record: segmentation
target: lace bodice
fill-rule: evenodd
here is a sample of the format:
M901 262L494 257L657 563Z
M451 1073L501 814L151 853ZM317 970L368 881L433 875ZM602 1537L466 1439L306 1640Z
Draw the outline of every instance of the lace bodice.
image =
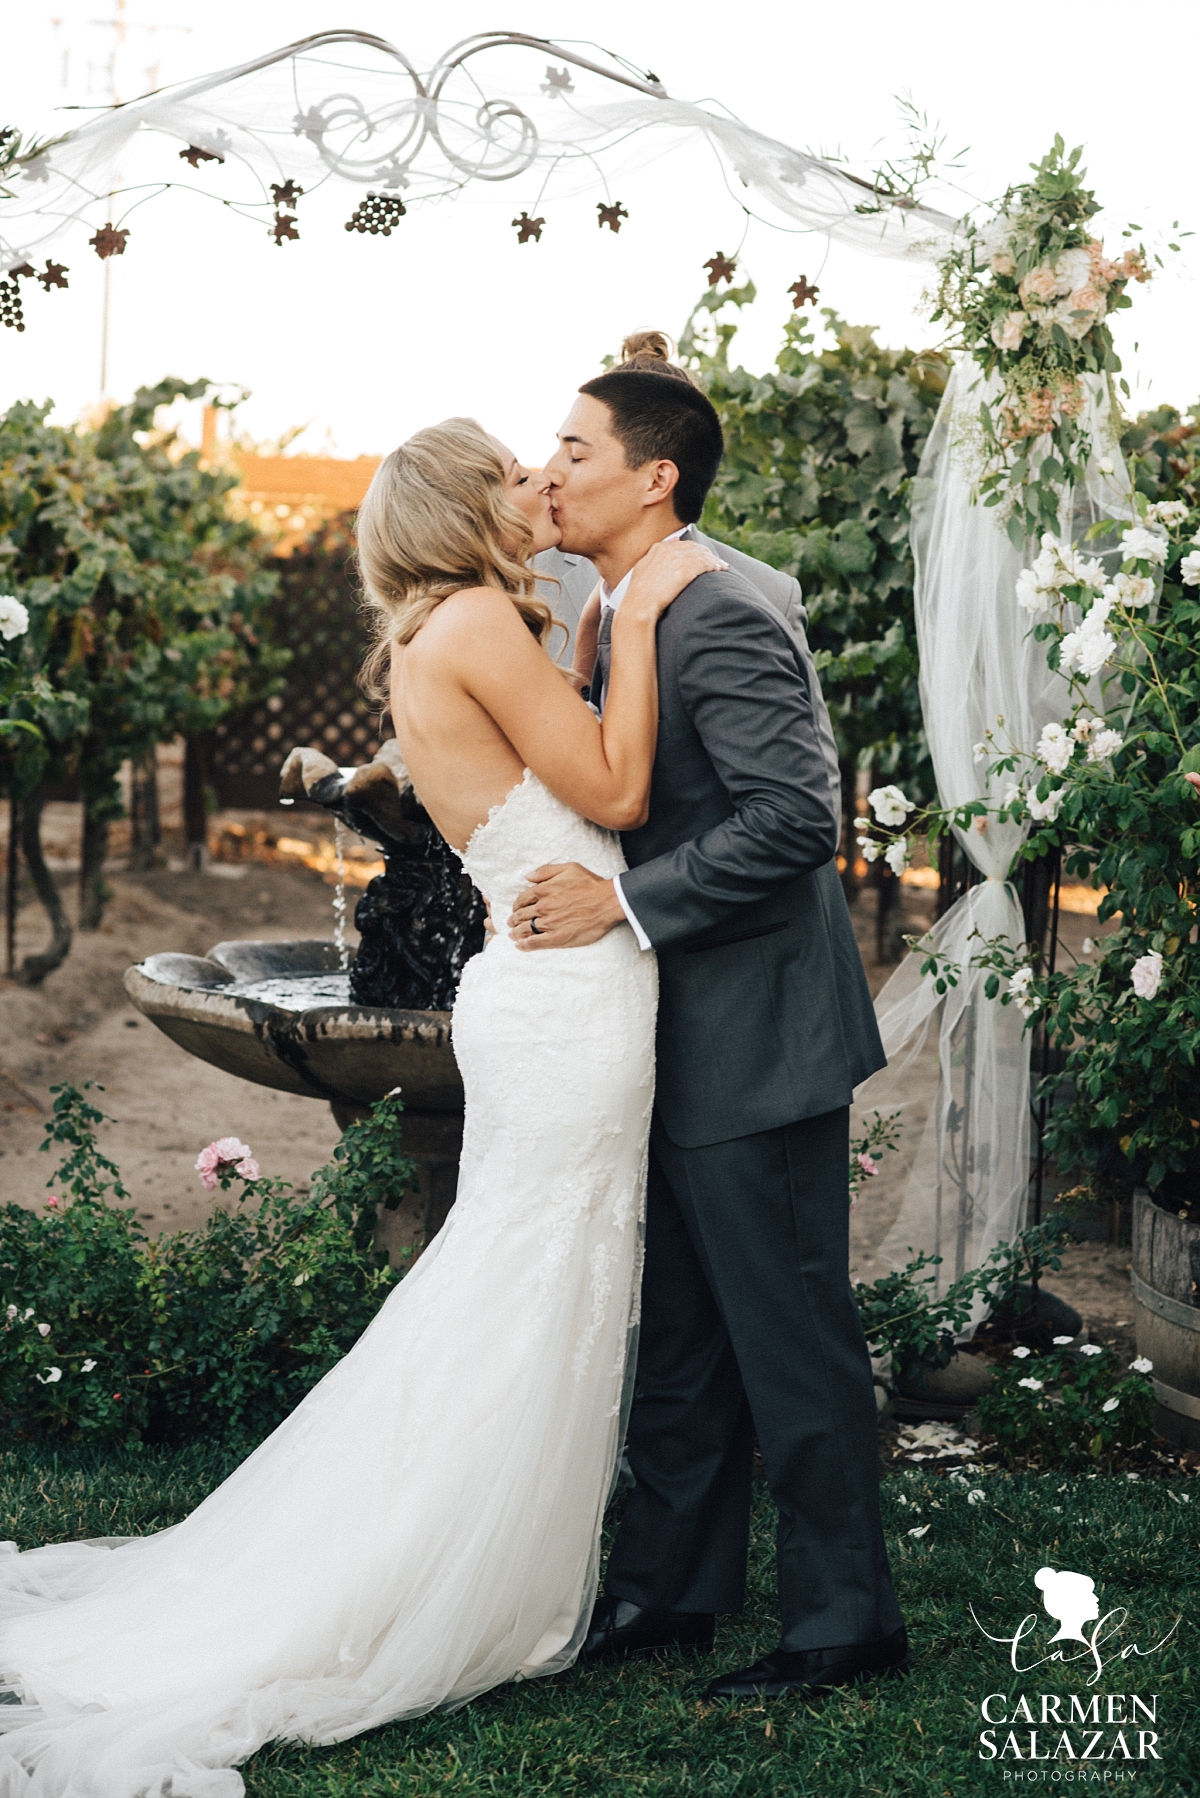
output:
M506 916L529 873L547 863L577 862L593 872L610 878L627 867L616 834L592 824L558 799L527 769L521 783L490 811L488 819L475 830L461 858L466 873L492 906L494 919Z

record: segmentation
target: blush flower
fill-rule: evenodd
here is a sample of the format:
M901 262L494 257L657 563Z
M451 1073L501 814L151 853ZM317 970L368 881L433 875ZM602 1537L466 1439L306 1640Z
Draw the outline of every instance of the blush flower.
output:
M232 1166L243 1179L254 1180L260 1177L261 1170L249 1147L232 1135L212 1142L203 1149L194 1165L206 1191L214 1191L218 1183L218 1170L223 1166Z
M879 1172L879 1165L868 1152L859 1152L855 1157L855 1161L864 1174L869 1177L875 1177Z
M991 337L997 348L1004 352L1013 352L1019 349L1025 332L1026 322L1025 315L1019 310L1013 310L994 321L991 327Z
M1020 283L1018 291L1021 299L1027 310L1033 310L1054 300L1058 293L1058 281L1054 270L1044 264L1028 272Z

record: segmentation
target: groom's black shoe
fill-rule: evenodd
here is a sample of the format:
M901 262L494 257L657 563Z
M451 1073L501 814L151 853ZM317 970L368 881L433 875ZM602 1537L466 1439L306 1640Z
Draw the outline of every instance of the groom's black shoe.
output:
M850 1684L859 1679L885 1673L896 1674L907 1673L909 1664L906 1631L903 1625L887 1637L869 1643L792 1652L781 1649L767 1655L748 1668L719 1677L707 1686L703 1695L706 1702L722 1699L770 1698Z
M705 1651L711 1650L714 1639L715 1618L712 1614L674 1612L662 1609L644 1608L613 1596L602 1596L597 1601L579 1659L586 1662L604 1661L632 1655L650 1655L674 1648L689 1648Z

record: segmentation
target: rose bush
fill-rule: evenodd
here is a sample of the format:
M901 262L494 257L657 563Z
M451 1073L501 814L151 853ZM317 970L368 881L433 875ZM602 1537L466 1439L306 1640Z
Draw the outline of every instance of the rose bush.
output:
M9 1203L0 1214L0 1411L7 1430L23 1436L43 1434L101 1442L179 1442L203 1433L258 1439L276 1425L357 1339L400 1276L372 1250L378 1208L398 1202L414 1171L402 1150L402 1105L395 1094L375 1104L370 1119L352 1124L307 1193L259 1176L252 1156L223 1152L236 1138L212 1145L213 1184L236 1195L232 1208L217 1207L201 1230L146 1238L115 1167L96 1147L102 1114L80 1090L58 1087L45 1145L64 1152L44 1214Z

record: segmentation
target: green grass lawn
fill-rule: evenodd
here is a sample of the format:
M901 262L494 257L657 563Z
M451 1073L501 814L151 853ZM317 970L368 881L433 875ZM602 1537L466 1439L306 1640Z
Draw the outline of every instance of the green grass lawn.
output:
M912 1677L834 1694L821 1703L702 1707L697 1694L709 1671L744 1663L776 1642L771 1509L764 1490L756 1507L748 1609L719 1624L716 1655L581 1671L492 1693L459 1711L387 1728L332 1749L270 1746L243 1769L250 1798L475 1798L629 1794L631 1798L799 1798L1024 1792L1033 1773L1040 1789L1076 1789L1082 1775L1066 1761L979 1760L980 1703L988 1693L1062 1696L1065 1719L1070 1697L1116 1693L1156 1695L1159 1760L1090 1759L1085 1790L1200 1796L1200 1733L1195 1626L1200 1614L1200 1480L990 1474L963 1484L930 1474L908 1472L885 1479L883 1515L913 1649ZM229 1470L230 1459L209 1446L182 1452L98 1455L20 1448L0 1456L0 1535L25 1547L71 1537L138 1533L176 1522ZM1020 1677L975 1627L968 1606L994 1635L1008 1634L1041 1603L1032 1574L1046 1563L1093 1575L1104 1613L1125 1605L1129 1618L1095 1687L1079 1668L1048 1665ZM1145 1660L1118 1658L1121 1646L1155 1644L1179 1616L1184 1619L1169 1645ZM1039 1728L1039 1752L1057 1740L1057 1731ZM983 1487L985 1501L968 1504L966 1485ZM1101 1748L1115 1747L1116 1725L1105 1728ZM1019 1745L1028 1750L1029 1724L1016 1725ZM1044 1626L1028 1659L1046 1651ZM1136 1754L1137 1728L1125 1737ZM907 1532L930 1524L918 1541Z

